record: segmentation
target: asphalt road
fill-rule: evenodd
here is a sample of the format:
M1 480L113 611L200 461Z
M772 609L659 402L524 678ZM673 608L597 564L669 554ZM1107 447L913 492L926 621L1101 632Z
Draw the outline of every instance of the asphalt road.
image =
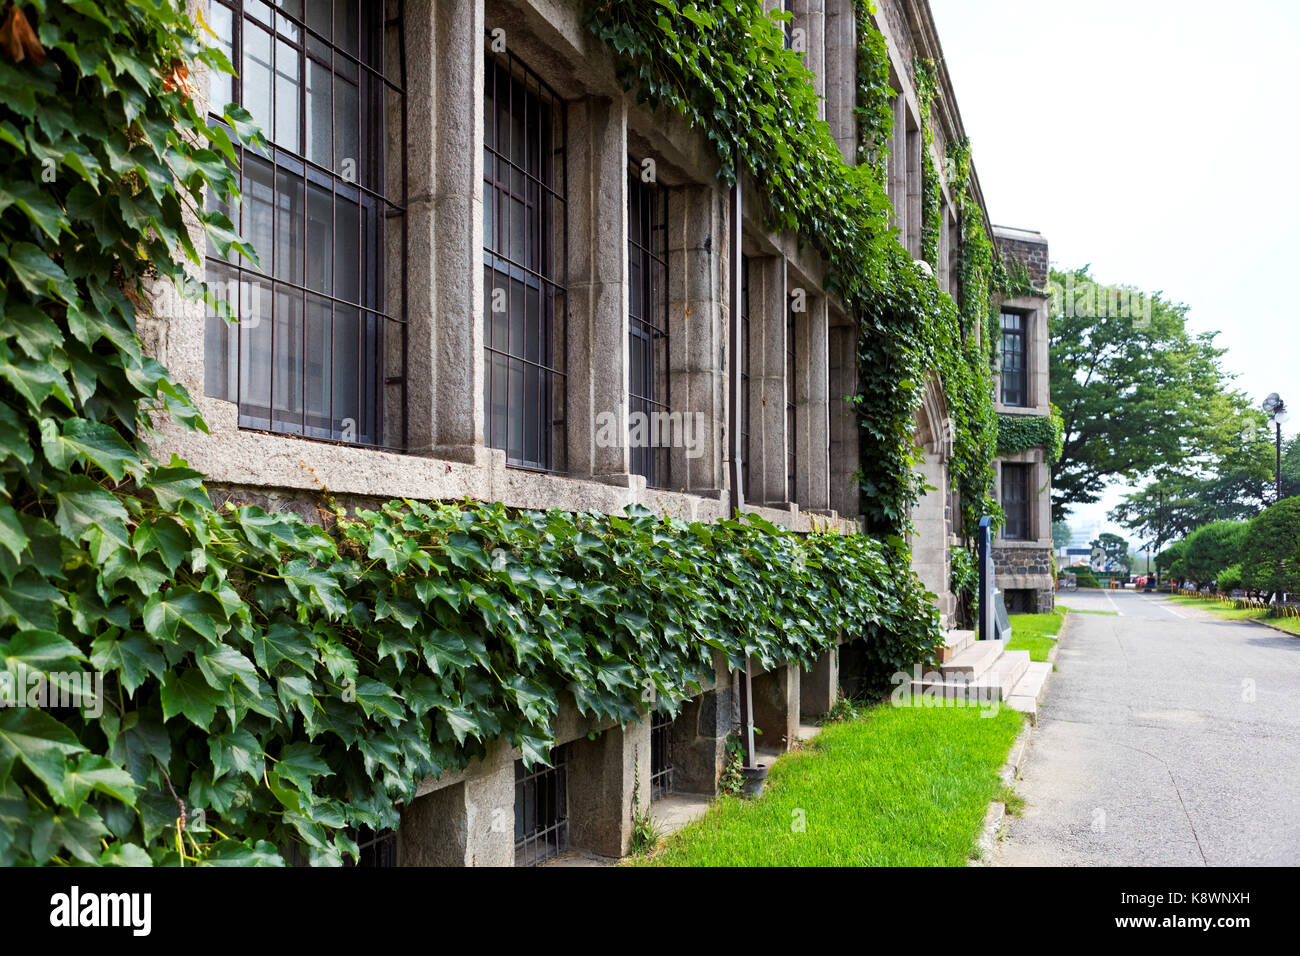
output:
M1123 592L1070 592L1059 597L1062 604L1112 614L1074 614L1070 618L1016 790L1027 801L1021 817L1013 817L990 861L993 865L1300 865L1300 639L1248 622L1222 622L1199 609L1177 605L1160 596Z

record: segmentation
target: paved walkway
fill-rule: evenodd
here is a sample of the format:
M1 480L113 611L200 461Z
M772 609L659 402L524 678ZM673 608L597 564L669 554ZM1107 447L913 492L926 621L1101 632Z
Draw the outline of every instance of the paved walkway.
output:
M1300 639L1247 622L1222 622L1200 609L1178 605L1160 596L1123 592L1063 593L1061 604L1117 614L1072 614L1017 788L1027 802L1022 817L1014 818L990 862L995 865L1300 865Z

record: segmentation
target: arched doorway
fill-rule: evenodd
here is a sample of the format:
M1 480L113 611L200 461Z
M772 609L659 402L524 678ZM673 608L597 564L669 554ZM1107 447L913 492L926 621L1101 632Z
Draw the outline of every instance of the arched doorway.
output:
M950 505L949 466L953 451L953 431L942 386L937 376L930 376L916 418L915 441L924 456L919 470L926 488L923 496L913 509L911 516L914 530L909 538L914 569L926 587L937 595L941 621L944 628L951 625L956 603L950 588L950 553L953 518Z

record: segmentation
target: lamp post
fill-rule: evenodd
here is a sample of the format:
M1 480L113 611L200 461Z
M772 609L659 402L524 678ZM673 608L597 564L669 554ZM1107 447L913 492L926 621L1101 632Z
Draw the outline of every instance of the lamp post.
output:
M1269 414L1276 429L1276 466L1275 477L1276 503L1282 500L1281 455L1282 444L1281 431L1281 425L1289 420L1289 415L1284 402L1277 393L1271 393L1263 402L1263 409Z

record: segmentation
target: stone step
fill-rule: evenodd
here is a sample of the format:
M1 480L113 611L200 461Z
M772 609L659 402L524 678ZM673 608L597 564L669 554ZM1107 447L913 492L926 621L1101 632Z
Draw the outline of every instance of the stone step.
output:
M1029 651L1007 651L1003 650L990 667L973 680L967 681L956 675L936 681L926 679L912 685L915 691L937 690L944 698L961 700L978 699L1006 700L1017 683L1023 678L1031 663Z
M979 677L993 665L1006 649L1007 641L975 641L955 656L941 665L940 670L946 679L956 676L966 680L973 680Z
M1036 722L1038 704L1042 698L1047 680L1052 671L1052 664L1048 662L1031 662L1025 674L1013 688L1006 700L1007 704L1014 709L1027 713Z
M946 643L938 649L938 660L942 663L950 660L975 643L976 636L974 631L968 630L952 630L947 633Z

